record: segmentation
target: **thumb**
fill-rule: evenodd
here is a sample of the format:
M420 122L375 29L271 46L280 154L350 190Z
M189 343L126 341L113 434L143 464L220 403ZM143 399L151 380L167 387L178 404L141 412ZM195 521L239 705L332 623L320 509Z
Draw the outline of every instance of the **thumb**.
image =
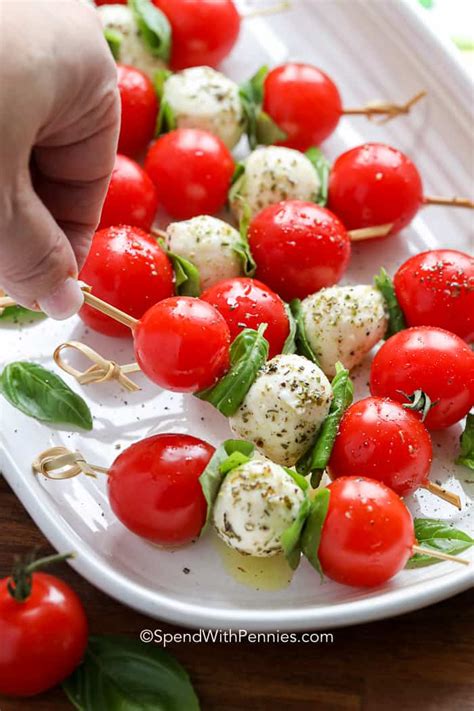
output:
M1 212L0 223L0 284L7 294L21 305L31 309L40 309L54 319L65 319L76 313L83 304L83 294L77 281L78 265L71 245L68 239L34 191L28 179L27 183L18 190L12 189L14 196L9 202L9 207Z

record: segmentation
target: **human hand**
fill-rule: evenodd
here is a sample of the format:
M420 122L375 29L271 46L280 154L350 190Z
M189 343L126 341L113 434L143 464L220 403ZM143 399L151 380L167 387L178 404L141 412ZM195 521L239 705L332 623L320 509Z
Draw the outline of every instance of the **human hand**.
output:
M81 307L83 296L76 279L89 248L91 238L98 223L115 157L120 113L115 64L105 41L95 10L79 0L0 0L0 282L0 286L21 305L42 310L53 318L68 318Z

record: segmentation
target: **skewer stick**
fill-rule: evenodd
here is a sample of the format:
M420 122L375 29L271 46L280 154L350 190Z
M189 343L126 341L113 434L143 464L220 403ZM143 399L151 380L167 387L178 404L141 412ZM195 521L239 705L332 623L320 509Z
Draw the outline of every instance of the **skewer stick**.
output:
M254 8L250 8L240 13L241 17L244 19L248 19L261 16L268 16L280 13L292 9L292 4L291 0L285 0L266 7Z
M443 560L450 561L465 565L470 565L470 561L466 559L429 548L424 548L417 545L413 545L412 549L414 553L425 555Z
M384 117L380 123L385 123L402 114L408 114L413 106L426 96L427 92L423 90L416 94L404 104L398 104L383 102L373 102L361 107L343 109L343 115L364 115L371 119L381 116Z
M134 318L126 313L102 300L86 290L84 290L84 302L95 309L128 327L132 330L138 326L139 320Z
M474 209L474 201L467 198L455 197L450 198L446 197L438 196L425 196L423 199L424 204L429 205L447 206Z
M60 480L72 478L81 474L95 478L96 472L108 474L109 469L96 465L92 465L88 463L80 452L75 451L71 451L66 448L61 446L57 446L48 449L40 453L32 464L33 473L40 474L51 479Z
M393 223L386 223L386 224L365 228L348 231L348 234L352 242L354 242L377 238L378 237L383 237L388 235L393 227Z
M427 480L426 484L423 484L422 488L428 491L434 495L446 501L461 510L461 501L460 497L456 494L447 490L435 483Z
M133 363L121 365L112 360L107 359L90 347L80 342L74 341L68 341L59 345L54 351L53 358L56 364L63 370L74 377L80 385L86 385L92 383L102 383L114 379L118 381L122 387L131 392L137 391L141 389L138 385L128 378L127 375L141 370L137 363ZM69 348L78 351L93 363L84 373L78 370L62 359L62 352Z
M167 236L167 232L163 230L154 228L150 229L150 234L156 238L166 240Z
M1 298L0 296L0 310L13 306L17 306L17 302L15 301L11 298L6 296L2 296Z

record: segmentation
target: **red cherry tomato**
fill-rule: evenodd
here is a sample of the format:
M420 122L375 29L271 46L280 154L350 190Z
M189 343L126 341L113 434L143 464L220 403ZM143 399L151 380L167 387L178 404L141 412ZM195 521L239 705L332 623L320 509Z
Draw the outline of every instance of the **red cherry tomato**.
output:
M432 327L415 327L397 333L386 341L376 355L372 363L370 382L370 390L373 395L390 398L403 403L408 403L404 393L410 395L420 389L428 395L434 405L427 415L425 422L426 428L434 430L443 429L461 420L469 411L474 404L474 352L457 336L444 330Z
M90 251L79 276L85 283L91 286L95 295L136 318L141 318L150 306L173 295L174 291L174 274L171 262L163 250L151 236L137 228L124 226L102 229L94 235ZM91 328L107 335L120 336L130 335L130 329L89 306L85 305L80 312L81 319Z
M106 198L103 206L99 229L115 225L123 224L132 225L148 231L151 227L158 207L158 198L156 189L151 179L135 161L122 155L117 155L115 164Z
M158 109L158 104L155 89L149 77L137 68L129 66L117 64L118 84L121 101L121 123L118 147L118 152L132 157L145 150L154 136Z
M423 203L423 190L421 178L416 167L410 159L400 151L385 144L367 143L347 151L336 160L330 172L328 206L344 223L349 230L394 223L390 234L394 234L410 223Z
M318 555L324 574L339 583L360 587L374 587L387 581L403 568L412 554L412 549L415 542L413 521L410 513L400 498L389 488L380 482L360 477L341 477L329 485L330 497L327 515L323 525Z
M219 282L205 291L200 298L214 306L225 319L229 327L232 341L245 328L257 329L260 324L266 323L265 337L270 344L269 358L281 353L285 342L289 334L289 322L285 307L280 297L262 283L256 280L248 278L233 278Z
M255 216L250 225L248 233L250 247L257 266L256 276L273 289L287 302L295 298L303 298L323 288L337 283L345 271L350 257L351 243L344 226L337 217L328 210L312 203L296 200L288 200L265 208Z
M271 70L265 80L263 109L288 136L280 144L303 151L312 146L318 146L334 131L342 114L341 100L337 87L325 73L311 65L299 63L288 63Z
M127 4L129 0L95 0L95 3L97 6L109 4Z
M184 545L198 536L205 522L207 510L207 504L198 478L207 465L215 450L210 444L189 435L177 434L160 434L145 439L127 448L113 463L108 476L108 490L111 507L118 518L129 530L146 539L160 545Z
M196 298L186 297L173 297L160 302L146 312L135 331L135 352L139 365L148 377L162 388L180 392L195 392L212 386L227 372L229 365L230 332L225 320L213 306Z
M399 268L394 277L396 295L409 326L417 326L424 325L440 327L450 331L469 342L474 341L474 257L456 250L441 249L424 252L410 258Z
M432 458L432 446L430 437L426 429L419 419L400 404L391 400L373 397L369 397L355 403L346 410L341 421L329 463L330 474L334 477L363 475L382 482L392 489L400 496L407 496L421 486L428 479Z
M153 0L154 4L167 16L172 28L172 51L170 63L173 70L180 70L188 67L205 65L215 67L229 54L238 38L240 27L240 16L232 0Z
M145 163L145 169L157 188L163 205L169 214L178 219L186 219L203 214L215 214L225 205L235 166L231 153L219 138L205 131L194 129L178 129L159 138L149 149Z
M81 662L87 645L88 627L84 610L78 597L68 585L54 576L35 571L32 575L31 593L22 602L14 599L7 588L10 578L0 579L0 694L15 696L30 696L46 691L66 678Z

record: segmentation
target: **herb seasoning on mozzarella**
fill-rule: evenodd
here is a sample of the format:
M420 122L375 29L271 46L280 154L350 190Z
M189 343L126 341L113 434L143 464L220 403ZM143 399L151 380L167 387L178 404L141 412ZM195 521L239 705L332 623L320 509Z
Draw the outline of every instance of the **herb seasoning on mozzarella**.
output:
M265 459L253 459L231 471L224 479L215 502L213 513L214 525L220 538L229 546L243 554L260 557L272 556L282 551L281 540L282 534L296 519L305 495L293 478L280 466Z
M319 367L302 356L292 355L279 355L268 361L259 373L238 410L230 419L230 427L239 437L252 441L263 454L276 463L287 466L293 466L306 452L311 445L322 423L328 414L333 395L330 383Z
M388 317L385 301L380 291L369 285L358 285L354 286L335 286L324 289L304 299L301 304L307 339L325 374L332 377L335 373L335 362L340 361L349 370L361 362L367 353L384 337L388 323Z

